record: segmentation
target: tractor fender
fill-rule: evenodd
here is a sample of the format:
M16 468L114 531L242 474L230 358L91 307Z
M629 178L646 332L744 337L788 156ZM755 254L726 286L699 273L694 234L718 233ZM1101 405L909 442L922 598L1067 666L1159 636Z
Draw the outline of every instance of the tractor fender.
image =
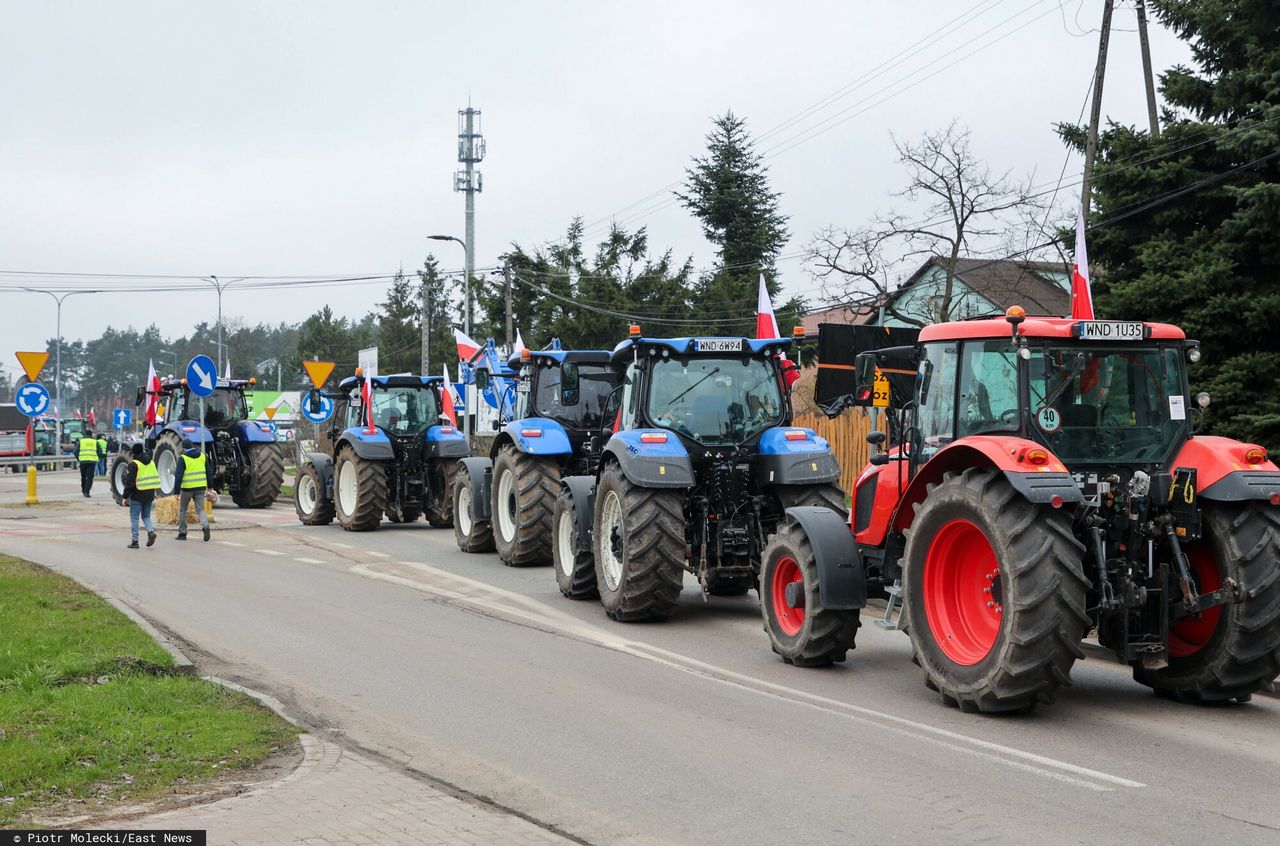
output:
M1190 467L1196 469L1196 483L1199 497L1214 501L1227 501L1266 500L1280 490L1280 468L1269 459L1257 464L1245 462L1246 451L1262 448L1257 445L1217 436L1194 436L1184 444L1169 468Z
M540 456L572 455L572 446L562 424L548 418L525 418L507 423L495 440L491 454L495 456L500 448L507 444L513 444L521 453Z
M492 461L489 457L477 456L471 456L460 459L459 464L466 470L472 493L471 510L473 520L479 522L488 522L491 518L491 497Z
M448 459L467 457L471 454L466 440L458 430L453 425L436 425L428 428L424 435L426 449L425 453L426 457Z
M824 608L845 610L865 608L867 596L865 575L862 561L847 523L837 511L817 506L796 506L786 509L787 516L802 526L813 551L818 572L819 592Z
M367 432L364 426L350 427L341 433L338 443L339 450L345 445L350 445L359 457L370 460L393 460L395 456L393 446L388 436L380 428L373 433Z
M901 497L892 524L893 529L899 531L909 528L914 518L915 505L923 501L929 486L941 483L946 473L959 472L972 467L986 467L1000 470L1013 487L1030 502L1046 504L1059 497L1062 504L1083 502L1083 495L1066 466L1042 444L1018 436L976 435L952 442L939 451L922 466ZM1048 453L1048 460L1039 466L1028 463L1027 456L1033 449Z
M331 457L324 453L307 453L305 461L316 468L320 492L320 496L325 500L332 499L333 461Z
M163 432L174 432L179 438L191 440L193 444L210 443L214 443L214 435L204 426L197 421L181 420L166 424L156 432L155 436L157 440Z
M577 552L592 552L592 533L594 517L594 507L596 480L594 476L568 476L561 479L561 488L568 493L572 506L573 517L576 530Z
M762 484L816 484L840 481L840 467L826 440L809 429L801 427L770 428L760 436L757 455L754 461L753 475Z
M257 421L241 421L236 424L236 434L242 444L263 443L273 443L277 441L277 436L268 426Z
M691 488L694 483L692 464L687 452L677 436L664 429L630 429L614 433L604 447L604 455L618 462L624 475L631 483L642 487L657 488ZM664 442L646 442L641 437L647 435L664 435Z

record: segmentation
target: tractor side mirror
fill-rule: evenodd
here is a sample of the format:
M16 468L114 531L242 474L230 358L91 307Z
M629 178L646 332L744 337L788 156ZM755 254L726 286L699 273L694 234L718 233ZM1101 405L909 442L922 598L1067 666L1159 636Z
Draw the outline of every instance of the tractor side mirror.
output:
M484 369L477 369L474 373L474 382L477 389L481 391L487 390L490 383L490 375L488 371Z
M145 391L143 387L139 386L136 393L135 406L137 407L143 405L145 398Z
M560 366L560 405L567 407L577 405L580 400L580 376L578 363L565 361Z
M311 413L318 416L322 410L321 398L317 390L313 390L308 393L308 406Z

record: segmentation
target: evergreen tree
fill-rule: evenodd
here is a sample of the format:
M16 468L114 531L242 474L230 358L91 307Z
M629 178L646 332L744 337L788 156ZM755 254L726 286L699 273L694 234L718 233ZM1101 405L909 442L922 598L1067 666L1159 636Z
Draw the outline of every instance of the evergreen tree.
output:
M1112 124L1100 135L1090 218L1089 248L1099 317L1174 322L1203 343L1204 361L1191 367L1192 390L1207 389L1214 399L1205 420L1210 431L1280 448L1280 355L1274 334L1280 322L1280 89L1280 8L1273 0L1150 0L1156 17L1191 45L1196 68L1177 66L1161 75L1164 126L1158 138L1133 127ZM1068 143L1083 147L1083 132L1079 127L1063 126L1059 130Z
M456 347L453 332L456 314L455 305L459 298L456 294L457 283L440 276L438 260L430 253L426 258L422 268L416 272L418 277L417 296L421 299L425 287L429 305L429 319L430 335L429 340L431 372L423 375L439 375L443 364L448 363L451 378L457 378L456 367ZM419 353L415 368L421 365Z

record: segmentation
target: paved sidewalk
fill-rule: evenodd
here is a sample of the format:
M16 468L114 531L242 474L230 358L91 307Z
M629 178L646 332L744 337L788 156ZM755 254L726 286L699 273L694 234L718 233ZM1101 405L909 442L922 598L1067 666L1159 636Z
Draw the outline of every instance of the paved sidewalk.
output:
M428 846L451 844L538 846L575 843L509 813L454 797L371 758L348 751L327 740L306 733L301 736L305 757L299 768L285 778L240 795L199 806L169 811L110 827L126 829L205 829L210 846L247 846L251 844L408 844Z

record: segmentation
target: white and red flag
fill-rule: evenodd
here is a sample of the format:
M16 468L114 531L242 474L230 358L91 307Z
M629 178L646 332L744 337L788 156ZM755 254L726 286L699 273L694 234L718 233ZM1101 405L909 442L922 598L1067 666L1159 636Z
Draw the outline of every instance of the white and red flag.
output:
M372 406L372 377L367 374L362 374L362 402L365 409L367 426L365 432L371 435L377 433L377 429L374 419L374 414Z
M1071 318L1076 319L1092 320L1094 315L1085 238L1085 222L1083 206L1078 209L1076 232L1076 239L1072 280L1071 305Z
M441 393L442 403L442 412L450 421L453 426L457 426L456 408L457 402L455 395L455 389L449 375L447 363L443 365L443 376L444 380Z
M516 335L512 352L512 357L518 357L522 351L526 349L526 346L521 336L519 328L516 328Z
M779 330L772 304L767 288L763 272L759 279L758 304L756 322L757 339L770 339L783 337ZM786 386L789 390L799 377L798 367L790 363L784 353L779 356L783 364L783 375Z
M454 331L459 361L462 362L470 362L480 350L481 346L460 330L455 328Z
M77 408L76 415L76 419L78 420L82 420L83 418L83 414L81 410Z
M96 423L95 410L92 405L87 416L88 425L91 430L95 427Z
M153 360L149 360L149 367L146 384L144 421L147 426L154 426L157 421L157 410L160 399L161 384L155 370Z

